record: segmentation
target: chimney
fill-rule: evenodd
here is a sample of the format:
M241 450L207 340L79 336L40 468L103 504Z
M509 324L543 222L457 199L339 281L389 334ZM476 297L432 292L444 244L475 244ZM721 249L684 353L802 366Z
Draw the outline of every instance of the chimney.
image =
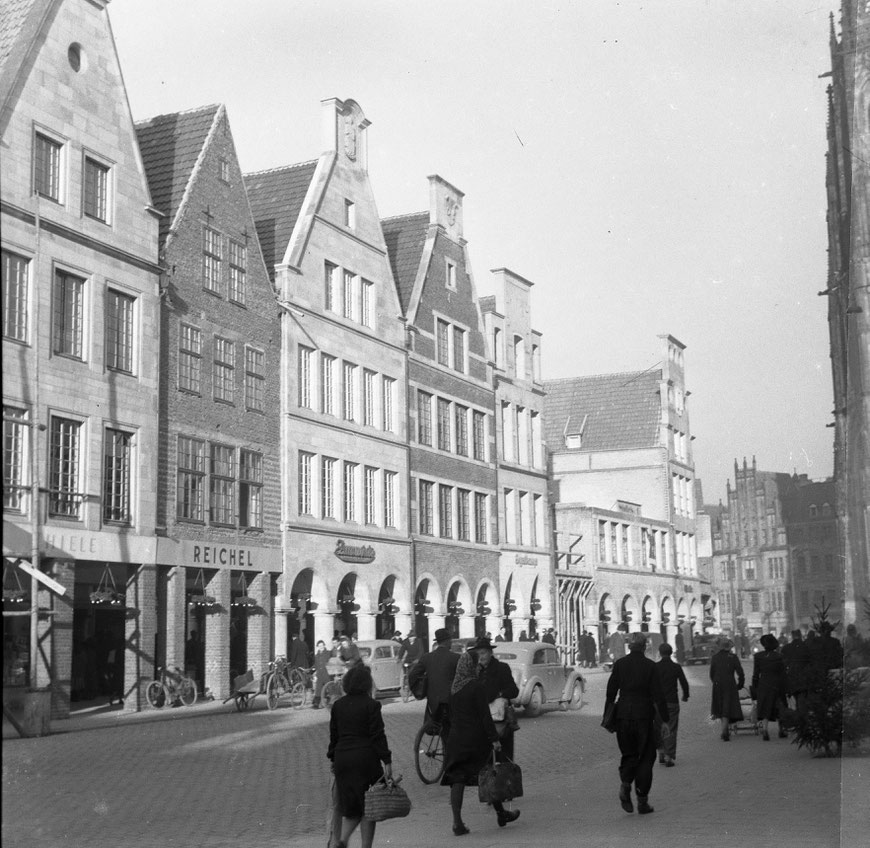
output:
M462 204L464 193L459 190L438 175L433 175L428 177L430 189L430 224L436 224L442 227L448 235L457 241L463 240L463 213Z

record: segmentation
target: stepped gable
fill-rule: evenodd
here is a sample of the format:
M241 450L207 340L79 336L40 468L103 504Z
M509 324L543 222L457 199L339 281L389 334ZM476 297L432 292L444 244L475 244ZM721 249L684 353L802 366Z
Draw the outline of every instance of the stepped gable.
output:
M562 450L565 446L564 436L568 422L567 433L578 433L585 417L586 423L582 433L582 451L616 450L651 447L659 445L659 429L661 421L661 402L659 390L661 370L657 368L653 370L545 381L544 386L546 393L544 423L547 446L552 451Z
M403 315L407 315L407 311L414 287L420 264L423 248L426 241L430 219L429 212L422 212L382 219L382 230L399 296Z
M246 174L244 180L262 252L270 278L274 284L275 276L275 265L282 262L319 160L312 160L292 165Z
M153 206L165 215L160 222L159 238L162 249L183 200L188 184L221 105L210 105L187 111L162 115L135 123L136 131L151 194Z

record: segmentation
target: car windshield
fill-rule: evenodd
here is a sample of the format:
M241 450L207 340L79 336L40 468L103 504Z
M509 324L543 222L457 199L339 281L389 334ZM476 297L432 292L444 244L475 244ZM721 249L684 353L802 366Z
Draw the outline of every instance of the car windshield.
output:
M366 659L371 656L371 648L365 647L358 647L361 658Z

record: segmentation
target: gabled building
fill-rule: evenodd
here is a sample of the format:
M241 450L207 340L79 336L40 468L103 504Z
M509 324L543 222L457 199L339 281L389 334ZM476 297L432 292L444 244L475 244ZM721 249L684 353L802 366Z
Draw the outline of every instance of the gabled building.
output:
M540 637L545 629L553 625L555 616L552 574L552 544L546 463L543 441L544 392L541 371L542 336L531 325L531 282L510 270L502 268L493 270L496 294L479 299L493 363L496 396L500 567L499 584L503 589L505 604L513 607L505 628L508 636L518 636L525 630L530 638Z
M515 611L505 607L506 598L500 582L495 428L493 420L495 397L483 323L463 232L463 193L439 176L430 176L428 212L384 219L383 230L408 332L408 372L407 393L410 454L410 525L416 630L427 642L436 628L446 626L456 636L468 637L490 631L493 635Z
M684 369L684 347L676 338L661 335L662 361L657 368L645 371L545 381L544 420L556 538L556 576L559 601L564 608L559 638L567 643L578 629L589 629L601 644L613 631L645 630L658 633L673 644L681 627L684 639L701 628L708 598L703 595L697 567L695 528L694 474Z
M163 213L160 229L160 257L164 272L161 294L157 549L160 624L156 664L189 668L203 692L206 687L217 697L225 697L232 677L251 668L259 675L272 655L272 595L282 570L280 514L280 326L275 294L261 254L225 107L215 105L140 121L136 127L154 205Z
M276 287L281 313L281 443L284 564L276 601L276 650L287 644L289 634L300 632L312 649L317 639L330 640L335 632L356 633L360 639L370 639L411 626L413 590L408 533L408 451L406 437L406 361L404 324L367 168L367 120L356 101L323 100L323 151L317 160L246 175L247 188L266 265Z
M157 502L157 437L159 312L158 213L153 210L104 1L100 0L4 0L0 5L0 144L2 151L3 427L4 459L4 698L11 686L51 687L54 716L64 717L83 686L70 687L88 661L104 676L93 683L94 693L123 695L126 709L137 709L154 672L153 649L156 630L154 533ZM39 646L32 642L27 610L32 596L47 613L35 625ZM32 571L42 574L38 596L29 593Z

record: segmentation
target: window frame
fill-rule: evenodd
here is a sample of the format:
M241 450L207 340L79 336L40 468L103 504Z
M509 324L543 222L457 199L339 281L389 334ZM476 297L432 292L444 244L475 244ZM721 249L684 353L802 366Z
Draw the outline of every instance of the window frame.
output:
M314 359L315 350L307 346L299 344L297 348L298 369L297 370L297 400L299 408L312 409L312 390L313 386L312 375L312 363Z
M418 388L417 393L417 440L419 444L432 447L432 401L433 395Z
M186 393L202 396L203 333L201 327L185 322L179 322L179 336L178 343L179 347L178 368L178 389ZM185 330L191 331L186 340ZM195 340L197 347L192 347ZM191 346L185 346L188 342ZM196 388L192 387L195 382ZM186 369L185 364L189 365Z
M105 426L103 434L102 522L108 525L132 526L134 513L133 499L135 494L134 477L136 465L134 459L136 432L116 426ZM110 453L110 437L112 437L111 447L117 447L119 437L125 441L123 454L119 457L114 450Z
M212 395L215 402L235 405L236 343L231 339L215 334L213 338L213 361L212 378L213 386Z
M2 264L2 291L3 339L24 344L29 344L30 307L29 300L31 285L31 267L32 257L4 247L0 252L0 264ZM12 273L15 269L14 278Z
M359 523L359 515L357 493L359 463L348 460L344 460L342 466L343 498L343 508L342 513L344 522L349 523Z
M82 156L82 215L92 220L108 225L112 225L112 207L113 195L112 186L114 169L112 163L85 149ZM91 191L89 183L89 166L95 173L103 175L102 187L97 180L94 193L96 196L92 199L95 205L89 210L89 198Z
M34 126L32 146L32 194L46 199L63 206L66 201L66 176L67 140L46 128ZM56 157L52 157L55 174L51 174L52 166L48 165L48 174L44 168L40 167L42 159L39 146L42 141L47 148L56 151ZM45 178L50 184L45 191Z
M445 398L437 397L436 430L437 446L440 451L452 452L452 432L451 421L452 417L451 402Z
M258 530L263 529L263 468L264 458L263 453L240 447L238 465L238 527L250 530Z
M176 441L176 520L189 523L205 524L206 460L205 448L206 444L205 440L194 437L178 434ZM194 460L189 464L182 465L182 457ZM189 445L190 450L182 450L182 445ZM185 497L179 495L184 491Z
M29 511L31 443L30 409L23 405L3 402L3 510L17 514L25 514Z
M133 376L136 372L137 328L138 298L134 295L110 284L106 289L105 322L105 365L108 370ZM123 323L116 308L121 301L129 304L129 312ZM125 360L117 365L119 359Z
M453 486L443 484L439 484L438 489L438 512L439 538L449 539L453 539Z
M88 311L87 299L89 278L55 265L53 272L52 295L52 355L85 362L86 340L85 330ZM76 315L66 316L67 293L64 287L63 292L60 288L70 281L78 282L77 303L75 307ZM64 339L69 335L72 341L71 347L77 350L64 350Z
M218 297L222 297L223 275L223 238L221 232L207 224L203 224L202 249L202 284L204 290Z
M83 477L86 465L86 459L83 455L87 445L84 420L64 414L51 412L49 418L48 458L48 513L51 518L82 522L84 509L85 495L83 491ZM67 432L76 434L73 458L61 461L71 466L67 471L56 465L57 453L64 449L64 445L56 445L56 425L62 423L70 426ZM66 510L59 508L61 498L68 503ZM63 485L63 483L72 483L72 487Z
M320 496L321 518L336 520L335 477L338 459L327 456L320 456Z
M427 536L434 536L434 506L433 502L434 486L435 485L432 481L419 479L418 482L418 522L419 534Z
M397 528L396 519L396 496L397 492L396 485L398 478L397 472L386 470L383 471L383 491L384 527Z
M209 442L209 522L211 526L235 527L237 524L236 503L237 460L235 446L223 443ZM226 466L221 470L217 470L222 466Z
M260 413L265 412L265 353L262 349L246 344L244 348L245 366L245 393L244 397L246 411Z
M228 276L228 300L240 306L246 306L247 300L247 245L233 238L228 238L227 254Z

